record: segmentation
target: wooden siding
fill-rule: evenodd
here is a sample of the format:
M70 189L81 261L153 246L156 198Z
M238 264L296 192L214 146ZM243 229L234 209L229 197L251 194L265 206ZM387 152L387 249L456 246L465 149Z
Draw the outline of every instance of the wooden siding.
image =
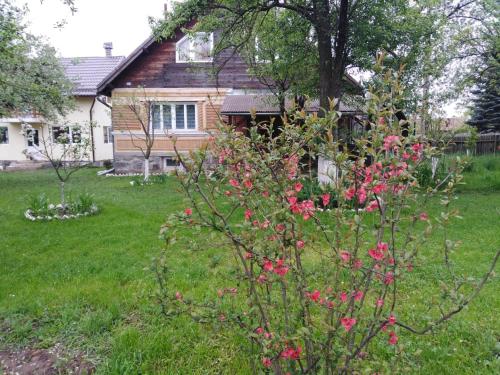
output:
M218 121L227 119L218 115L225 96L225 91L209 89L114 89L112 98L113 104L112 117L116 152L141 152L136 146L141 142L138 138L142 136L140 122L128 106L131 99L174 103L179 102L185 103L190 102L196 103L197 111L197 131L192 134L186 133L170 133L177 137L179 150L187 151L194 150L200 147L208 137L208 132L216 129ZM153 150L159 152L173 152L172 141L162 133L157 135Z
M218 87L240 89L261 89L266 88L247 73L247 66L240 56L232 56L230 51L222 52L213 64L217 65L231 57L219 74L218 81L211 75L212 63L176 63L176 43L185 35L179 30L173 38L159 42L155 42L144 50L142 54L111 83L113 88L128 88L132 87L163 88L211 88Z
M179 151L192 151L198 149L208 142L208 136L202 137L191 137L186 135L181 137L177 137L176 146ZM139 146L141 145L141 140L133 140L129 137L120 137L115 137L116 147L115 152L120 153L120 152L135 153L140 152ZM157 136L152 150L153 153L166 154L173 154L174 150L173 145L173 141L169 137L163 136Z

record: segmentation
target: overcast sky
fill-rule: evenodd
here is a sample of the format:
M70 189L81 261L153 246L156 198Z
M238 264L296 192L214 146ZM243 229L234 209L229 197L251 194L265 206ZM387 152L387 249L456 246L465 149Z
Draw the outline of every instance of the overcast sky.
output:
M68 7L64 5L62 0L15 0L18 5L26 4L29 10L26 20L30 23L29 29L33 34L47 36L47 42L56 48L61 56L65 57L90 56L104 56L103 42L113 42L113 55L128 55L151 34L147 16L161 17L166 0L76 0L77 11L73 16ZM64 19L68 22L62 29L55 29L54 25Z

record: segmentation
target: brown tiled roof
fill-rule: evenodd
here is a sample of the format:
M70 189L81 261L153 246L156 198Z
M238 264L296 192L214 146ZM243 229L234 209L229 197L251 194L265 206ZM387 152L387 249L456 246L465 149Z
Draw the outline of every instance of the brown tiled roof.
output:
M225 99L221 108L221 114L229 115L248 114L253 110L257 114L280 114L279 105L276 99L273 95L228 95ZM318 99L314 99L306 102L305 109L308 112L318 112L320 108ZM348 106L344 103L340 101L339 110L340 112L353 113L361 113L362 111L352 106ZM292 108L293 103L291 100L287 100L285 104L286 108Z
M74 95L81 96L93 96L97 94L97 88L99 84L109 73L115 69L124 58L123 56L112 56L108 57L87 57L61 58L60 61L66 73L66 75L75 85L73 92Z

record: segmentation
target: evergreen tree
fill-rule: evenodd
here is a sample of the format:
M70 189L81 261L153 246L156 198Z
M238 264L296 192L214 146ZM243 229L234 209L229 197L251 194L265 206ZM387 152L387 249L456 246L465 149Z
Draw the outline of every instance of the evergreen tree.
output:
M475 96L472 102L472 115L468 123L477 128L479 132L500 132L500 57L498 52L492 52L489 57L487 67L478 78L476 88L471 92Z

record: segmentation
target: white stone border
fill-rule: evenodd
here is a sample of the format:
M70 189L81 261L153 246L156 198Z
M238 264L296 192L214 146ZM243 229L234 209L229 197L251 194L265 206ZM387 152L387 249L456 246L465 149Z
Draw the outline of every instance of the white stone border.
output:
M26 210L24 213L25 218L31 221L42 221L63 220L74 219L86 216L96 215L99 211L99 209L94 203L89 211L82 213L73 214L67 215L62 215L62 216L55 214L54 215L36 216L32 213L34 212L30 209ZM49 205L49 209L53 210L54 209L62 209L61 203L56 206L52 205Z

